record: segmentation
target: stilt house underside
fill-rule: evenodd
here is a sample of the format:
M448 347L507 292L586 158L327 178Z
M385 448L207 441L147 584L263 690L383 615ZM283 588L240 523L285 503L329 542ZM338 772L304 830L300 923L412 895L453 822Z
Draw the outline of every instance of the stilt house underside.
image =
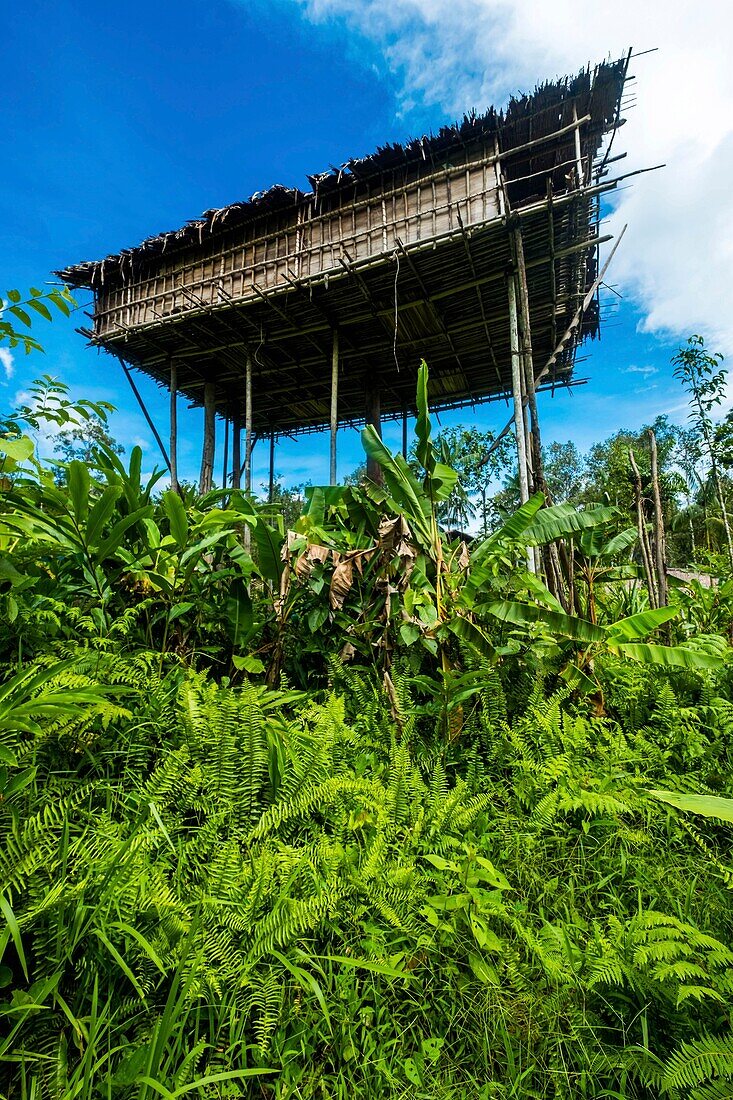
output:
M333 425L335 367L339 425L365 421L365 393L378 387L382 418L403 416L413 405L417 367L422 357L430 364L431 404L438 409L480 402L512 393L512 342L507 289L521 264L526 301L525 322L537 384L570 385L577 346L599 330L597 296L582 304L598 275L600 197L619 182L609 177L609 145L603 138L619 126L627 59L542 86L535 93L512 101L504 112L489 111L404 146L390 146L311 179L310 193L279 186L224 208L104 260L78 264L58 273L70 285L94 290L93 330L82 330L91 341L168 386L174 362L178 389L195 404L203 404L205 384L214 385L216 412L241 423L245 415L245 369L249 358L252 390L251 429L256 433L296 433Z

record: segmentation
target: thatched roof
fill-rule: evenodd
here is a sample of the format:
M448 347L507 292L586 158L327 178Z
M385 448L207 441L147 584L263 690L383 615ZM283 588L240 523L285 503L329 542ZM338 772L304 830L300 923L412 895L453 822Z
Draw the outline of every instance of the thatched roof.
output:
M531 93L512 97L503 111L491 107L481 113L470 111L459 122L444 126L436 133L382 146L367 155L350 158L342 164L308 176L311 192L279 183L221 208L209 209L179 228L150 236L138 245L107 256L102 260L79 262L54 273L73 287L98 287L119 277L123 280L140 262L202 243L206 239L263 216L292 208L312 197L324 198L346 190L382 174L421 163L437 164L477 143L486 144L496 138L503 153L557 130L558 117L579 96L589 105L591 116L588 134L599 144L609 127L619 123L619 104L628 60L624 59L584 69L576 75L542 83ZM534 197L528 186L528 198Z

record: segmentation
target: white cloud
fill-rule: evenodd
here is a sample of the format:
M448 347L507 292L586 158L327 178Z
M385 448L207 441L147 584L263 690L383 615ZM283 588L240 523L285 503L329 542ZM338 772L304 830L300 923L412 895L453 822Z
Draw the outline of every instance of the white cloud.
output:
M623 370L624 373L637 373L646 376L652 375L658 373L658 368L650 365L644 366L631 365Z
M503 102L512 91L530 89L538 80L575 70L608 55L618 58L632 45L638 50L659 47L659 52L631 61L638 101L617 141L629 153L621 171L667 162L667 169L639 177L620 196L612 224L630 223L628 233L614 261L613 276L642 309L642 329L676 338L701 331L715 347L733 354L733 191L728 182L733 172L733 70L728 57L733 36L733 7L728 0L704 0L696 5L683 0L617 0L616 5L588 4L580 8L570 0L454 0L294 0L312 22L339 20L377 44L401 85L401 109L406 112L416 105L438 107L453 117L469 107Z
M0 366L1 366L5 376L5 380L8 381L13 377L14 371L14 359L11 351L7 348L0 348Z

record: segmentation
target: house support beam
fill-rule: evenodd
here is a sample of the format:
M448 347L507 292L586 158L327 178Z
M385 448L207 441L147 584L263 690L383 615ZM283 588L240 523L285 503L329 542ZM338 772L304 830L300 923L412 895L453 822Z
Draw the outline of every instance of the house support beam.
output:
M268 494L268 499L269 503L273 503L274 493L274 465L275 443L276 438L274 429L270 432L269 443L269 471Z
M233 419L232 460L232 487L238 490L241 486L241 471L242 467L241 456L241 417L237 414Z
M204 434L199 485L199 492L203 494L208 492L212 489L215 443L216 388L212 382L206 382L204 386Z
M244 487L246 492L251 492L252 484L252 460L253 438L252 427L253 409L252 386L252 355L247 351L246 362L245 389L245 460L244 465L245 483Z
M171 487L174 492L179 492L177 460L177 396L178 392L177 365L175 359L171 357L170 364L170 438L169 442L170 454L170 471Z
M515 431L518 462L518 473L521 504L525 503L529 498L529 486L523 408L522 361L521 355L516 287L514 276L511 272L507 278L512 374L512 387Z
M334 328L332 346L331 379L330 412L330 469L329 473L331 486L337 484L337 442L338 420L338 382L339 360L339 334L338 329Z
M224 439L223 454L222 477L222 488L226 489L227 485L228 475L229 447L229 417L223 417Z

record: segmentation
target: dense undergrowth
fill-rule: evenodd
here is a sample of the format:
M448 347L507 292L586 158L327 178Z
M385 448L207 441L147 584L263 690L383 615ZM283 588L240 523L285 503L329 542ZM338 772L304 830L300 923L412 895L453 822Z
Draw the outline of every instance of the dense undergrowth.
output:
M437 527L436 506L455 480L431 448L426 374L420 373L418 449L422 480L367 432L364 445L381 464L386 484L313 491L292 532L283 531L277 516L240 493L160 494L141 482L139 451L128 464L101 450L95 470L73 461L56 484L20 430L5 432L0 537L0 579L5 628L0 645L0 1095L27 1100L150 1100L157 1096L246 1097L719 1098L733 1091L730 825L674 809L650 791L733 797L730 618L723 585L711 596L687 588L672 593L673 607L650 610L634 577L633 539L608 506L546 507L535 497L481 545L449 542ZM526 567L528 550L559 541L572 548L578 569L572 612Z

